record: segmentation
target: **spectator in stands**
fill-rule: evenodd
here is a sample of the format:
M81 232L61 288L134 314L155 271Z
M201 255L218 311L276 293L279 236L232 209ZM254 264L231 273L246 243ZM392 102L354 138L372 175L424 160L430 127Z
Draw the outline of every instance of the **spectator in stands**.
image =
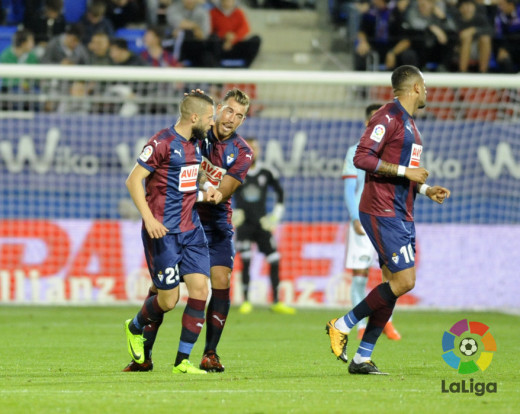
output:
M136 0L108 0L106 16L112 23L115 30L126 27L130 24L142 21L142 13Z
M167 7L172 4L173 0L145 0L146 14L146 21L148 26L155 26L163 23L164 17L165 16Z
M458 5L458 12L456 15L456 25L459 38L459 51L458 68L460 72L467 72L471 66L476 66L479 72L484 73L488 71L492 48L492 43L493 29L489 23L484 9L478 6L474 0L459 0Z
M241 8L237 7L236 0L217 0L217 5L210 10L212 34L220 40L219 45L220 49L219 58L230 60L242 60L245 62L239 66L249 67L257 55L260 47L261 41L260 37L256 35L250 36L250 27L246 16L244 12Z
M447 18L443 10L436 6L436 0L418 0L415 2L411 2L405 11L402 29L406 31L408 38L411 43L411 48L416 55L418 63L417 66L422 70L427 69L435 69L439 71L447 70L452 67L453 57L453 45L456 44L456 37L455 28Z
M120 38L116 38L111 41L109 52L110 57L114 65L119 66L143 66L144 64L143 60L138 56L129 50L127 40Z
M34 37L32 33L26 29L22 29L15 32L12 39L12 45L3 50L0 56L0 64L36 64L40 62L33 50L34 46ZM14 88L19 88L20 84L20 79L12 78L2 80L2 91L5 92ZM24 82L21 89L25 90L29 89L29 83Z
M58 113L79 114L88 114L91 109L91 103L85 98L89 95L88 86L86 82L82 81L73 81L70 85L69 90L69 94L66 98L62 98L58 104L56 110Z
M90 58L90 64L97 66L103 66L112 65L112 61L109 55L110 39L107 33L101 31L93 34L89 43L88 42L88 47Z
M42 63L59 64L90 64L90 58L87 48L81 43L82 33L81 26L78 24L68 26L64 34L53 37L46 47L45 52L42 58Z
M495 40L496 60L500 71L506 73L513 73L518 72L520 65L520 6L517 0L498 0L497 5L497 13L495 19Z
M216 42L210 42L209 38L211 27L210 17L209 12L205 6L200 4L199 0L181 0L174 3L167 8L166 13L166 17L167 23L172 32L172 37L175 41L174 46L174 57L185 65L189 65L197 67L213 67L218 66L216 57L217 52L214 48Z
M164 32L159 26L152 26L147 29L144 36L144 42L146 49L141 53L141 57L145 64L149 66L160 67L178 67L182 65L174 58L172 54L163 48L162 43Z
M81 20L83 27L83 36L82 40L83 44L88 45L94 33L99 32L106 32L111 39L114 35L114 28L111 21L106 16L106 4L104 0L92 0L89 4L86 12L84 16Z
M26 14L24 26L33 33L34 33L35 41L37 48L36 53L40 56L42 55L48 42L53 38L64 33L66 28L66 21L63 12L63 0L45 0L44 3L43 8L30 9L28 4L26 10Z
M378 69L379 64L383 63L386 70L391 70L397 65L416 65L416 56L410 49L411 43L409 39L403 36L404 31L401 28L403 17L403 13L406 8L407 4L399 1L396 7L388 0L371 0L369 10L362 14L355 48L354 59L354 70Z

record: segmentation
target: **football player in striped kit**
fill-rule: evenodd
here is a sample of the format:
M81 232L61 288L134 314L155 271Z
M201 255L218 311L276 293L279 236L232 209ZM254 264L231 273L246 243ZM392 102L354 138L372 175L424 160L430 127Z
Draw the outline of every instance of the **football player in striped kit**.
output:
M422 140L413 118L418 109L426 105L426 89L424 77L417 67L405 64L394 70L391 77L395 100L383 106L371 119L360 141L354 157L354 166L366 172L365 183L359 207L360 221L378 254L384 282L375 288L345 316L330 320L326 326L333 353L344 362L348 361L347 351L348 335L353 327L365 317L369 318L367 326L359 347L348 369L350 374L384 374L376 366L371 357L376 343L391 315L398 297L413 289L415 282L415 230L413 214L415 198L418 192L441 205L450 194L449 190L439 186L430 186L425 183L429 172L419 165L422 151Z
M211 297L207 309L206 342L200 368L209 372L223 372L224 368L217 353L217 348L230 310L230 281L235 253L233 238L231 196L243 182L253 161L253 153L250 147L236 131L245 120L250 104L249 96L239 89L235 88L228 91L217 107L215 123L202 143L202 158L201 168L206 175L207 185L215 186L222 194L222 202L216 205L210 205L206 203L199 203L197 207L209 245L211 273Z
M207 279L209 275L209 257L207 240L195 207L197 201L219 203L223 195L213 187L203 191L199 191L198 174L202 159L199 144L214 123L214 103L212 98L198 91L193 91L184 97L180 105L180 116L175 124L156 133L146 144L126 182L127 188L143 219L142 237L146 258L152 281L152 285L142 307L134 318L127 320L125 324L128 351L133 361L122 371L151 371L153 367L151 356L153 344L165 313L175 308L179 298L179 283L184 281L188 290L188 300L182 319L182 328L177 355L172 373L207 374L189 362L190 354L204 324L204 312L208 294Z

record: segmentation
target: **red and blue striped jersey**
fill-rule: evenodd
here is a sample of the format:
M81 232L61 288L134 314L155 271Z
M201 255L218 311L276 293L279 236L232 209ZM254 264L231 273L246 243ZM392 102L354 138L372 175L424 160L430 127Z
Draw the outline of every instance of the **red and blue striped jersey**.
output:
M156 133L147 143L137 161L143 167L152 173L145 179L146 200L155 218L161 222L169 229L169 233L181 233L194 229L200 225L200 219L194 206L197 198L198 185L197 178L200 164L202 159L198 142L194 140L188 140L176 132L173 125Z
M354 157L355 166L366 171L365 184L360 203L359 211L376 216L395 217L408 221L413 221L414 202L417 191L417 184L403 177L392 177L380 175L375 172L381 161L397 164L412 168L419 168L422 149L421 135L415 124L413 117L408 114L397 98L396 99L391 103L386 104L373 115L361 139Z
M201 142L202 158L201 167L205 173L207 180L215 186L218 187L221 181L226 174L243 183L253 159L253 152L243 138L236 133L224 141L219 141L215 136L212 128L208 133L206 139ZM197 206L201 221L205 229L227 229L232 227L231 221L232 211L230 198L226 202L216 205L212 205L205 203L198 203Z

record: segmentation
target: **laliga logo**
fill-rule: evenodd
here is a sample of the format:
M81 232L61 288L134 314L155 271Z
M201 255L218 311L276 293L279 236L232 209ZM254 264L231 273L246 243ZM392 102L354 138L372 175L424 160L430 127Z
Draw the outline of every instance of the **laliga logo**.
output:
M442 339L443 359L450 367L458 371L459 374L470 374L479 371L485 371L491 363L493 357L493 353L497 350L496 342L489 331L489 327L482 323L474 321L468 323L468 319L463 319L454 324L448 331L445 331ZM443 393L475 393L478 397L486 393L497 393L497 382L492 382L488 383L480 382L475 383L472 377L468 384L463 380L460 382L453 382L448 385L443 379L440 387Z
M483 323L477 322L468 322L465 318L454 324L449 331L445 331L442 339L443 357L444 361L451 367L458 370L459 374L470 374L480 370L483 371L487 369L491 362L493 357L493 352L496 351L496 343L490 332L488 332L489 327ZM456 346L462 357L461 359L454 351ZM480 348L482 351L477 355ZM469 359L466 357L473 357Z

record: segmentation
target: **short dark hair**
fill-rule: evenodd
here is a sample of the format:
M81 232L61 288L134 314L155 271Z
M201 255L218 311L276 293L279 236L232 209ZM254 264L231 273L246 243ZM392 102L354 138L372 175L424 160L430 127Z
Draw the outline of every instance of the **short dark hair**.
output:
M115 38L111 40L110 44L111 46L115 46L120 49L126 50L130 50L128 48L128 43L126 39L122 38Z
M20 29L15 32L13 36L12 43L14 47L19 47L23 45L33 34L32 32L26 29Z
M63 0L45 0L44 5L45 8L58 12L61 12L63 9Z
M165 31L162 27L157 25L152 25L154 26L148 26L146 30L151 32L154 33L161 41L164 37Z
M67 26L65 32L66 34L74 36L78 39L80 40L82 38L83 34L83 27L79 24L73 24Z
M392 87L395 93L402 90L406 83L410 81L413 78L418 78L422 75L420 71L417 67L410 65L403 65L396 68L393 72L391 76L391 81Z
M185 95L181 101L179 109L182 117L188 116L193 113L198 113L203 108L202 104L205 103L214 106L214 101L212 97L203 93L195 91L191 91L191 92Z
M382 104L378 103L372 103L365 108L365 119L368 121L371 117L373 112L376 111L383 106Z

